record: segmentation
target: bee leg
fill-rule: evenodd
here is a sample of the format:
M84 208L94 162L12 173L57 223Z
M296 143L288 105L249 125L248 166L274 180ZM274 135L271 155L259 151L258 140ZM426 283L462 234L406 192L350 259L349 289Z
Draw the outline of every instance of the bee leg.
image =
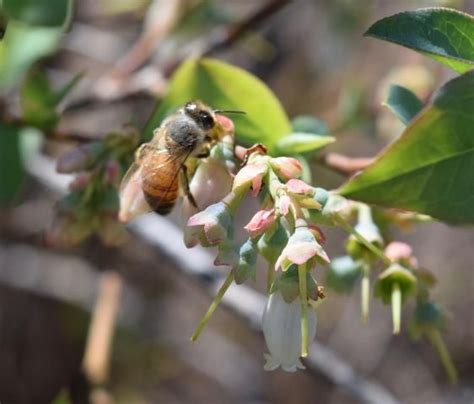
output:
M195 156L198 158L205 158L209 157L210 153L210 147L206 147L207 148Z
M184 185L184 191L186 196L194 207L198 208L197 204L190 190L189 184L189 180L187 171L187 167L184 163L182 166L182 174Z

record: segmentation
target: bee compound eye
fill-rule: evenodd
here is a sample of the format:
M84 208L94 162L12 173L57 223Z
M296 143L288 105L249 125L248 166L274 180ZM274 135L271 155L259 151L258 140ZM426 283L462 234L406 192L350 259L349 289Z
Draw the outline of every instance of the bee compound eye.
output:
M209 113L205 111L201 111L199 115L199 120L204 129L209 129L213 127L214 125L214 119Z

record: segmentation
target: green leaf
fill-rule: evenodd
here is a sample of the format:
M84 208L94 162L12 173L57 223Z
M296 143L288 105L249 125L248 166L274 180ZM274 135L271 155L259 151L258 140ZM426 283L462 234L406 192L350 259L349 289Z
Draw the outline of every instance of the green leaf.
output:
M340 193L346 197L370 203L416 211L453 223L474 223L474 72L469 72L445 84L437 93L431 105L423 110L410 124L399 139L387 148L370 167L343 186Z
M296 117L291 121L292 127L292 131L296 133L309 133L323 135L329 135L329 129L326 124L322 121L312 116L306 115L301 115Z
M277 152L281 155L289 155L301 153L311 152L319 149L335 141L335 138L330 136L313 134L309 133L293 133L293 134L280 138L276 144Z
M174 74L171 80L168 92L154 112L144 132L145 139L151 138L153 130L160 125L161 121L169 114L190 100L200 99L215 108L240 110L245 111L246 115L232 115L238 140L246 144L263 143L269 148L270 154L274 151L276 142L291 131L290 123L281 105L275 96L267 86L253 75L241 69L222 62L211 59L191 59L182 64Z
M7 88L11 86L17 82L34 62L41 58L50 54L56 49L62 36L60 28L42 27L32 27L19 21L12 20L8 23L4 38L0 43L0 89Z
M72 10L72 0L3 0L3 8L9 18L24 22L36 26L62 26L69 17Z
M30 71L23 83L20 93L20 103L22 108L24 121L33 126L43 129L49 129L54 127L57 123L59 119L59 115L56 111L57 105L78 82L81 78L82 74L76 76L70 81L63 86L60 90L56 91L52 88L49 80L44 71L37 69Z
M400 13L380 20L371 26L365 35L401 45L424 54L458 72L463 73L474 67L474 17L456 10L436 7Z
M58 121L59 117L55 110L56 102L55 95L50 85L48 78L44 72L39 70L32 70L27 76L22 85L20 93L20 104L22 109L24 121L33 126L45 129L54 127Z
M19 191L24 178L24 173L20 150L20 141L19 128L10 126L0 123L0 204L3 205L13 202Z
M423 104L421 101L413 92L406 88L398 85L391 85L389 89L387 98L382 104L386 106L406 125L421 111Z

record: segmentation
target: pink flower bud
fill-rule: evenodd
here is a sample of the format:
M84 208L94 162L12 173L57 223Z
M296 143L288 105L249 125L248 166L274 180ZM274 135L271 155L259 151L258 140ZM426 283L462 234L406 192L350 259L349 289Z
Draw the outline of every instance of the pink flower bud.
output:
M227 205L223 202L219 202L208 207L203 211L196 214L190 217L187 223L187 226L192 227L197 227L199 231L197 235L201 241L209 245L216 245L228 239L232 224L232 220L231 213Z
M288 192L295 194L297 194L311 196L314 194L314 188L303 181L298 179L290 179L286 184L285 186Z
M385 255L393 261L405 261L411 264L412 266L417 267L417 259L413 255L413 251L411 246L403 242L393 241L385 247Z
M303 173L303 169L300 162L297 159L288 157L279 157L270 159L270 163L273 168L280 177L286 180L290 180L291 179L300 177Z
M233 186L232 190L237 192L251 185L252 189L251 195L255 196L259 193L261 186L263 177L266 173L268 169L267 165L263 163L254 163L252 164L248 164L241 169L236 175L234 179Z
M315 256L320 256L325 262L330 262L329 258L324 250L308 227L304 226L300 227L297 227L294 233L290 237L287 244L280 255L275 265L276 270L281 269L285 271L292 264L300 265L305 263Z
M262 234L275 222L276 218L274 209L265 209L257 212L252 218L248 224L244 228L250 233L250 237L254 238Z
M234 124L232 120L225 116L220 114L216 114L215 118L217 122L222 128L226 133L234 133Z

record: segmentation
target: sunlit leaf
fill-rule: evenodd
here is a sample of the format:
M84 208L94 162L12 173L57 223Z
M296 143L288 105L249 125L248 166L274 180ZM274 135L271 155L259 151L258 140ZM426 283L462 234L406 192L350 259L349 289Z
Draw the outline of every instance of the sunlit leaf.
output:
M290 123L282 107L276 97L264 83L244 70L213 59L188 60L176 71L171 80L169 90L164 98L159 104L145 130L144 137L149 139L154 128L158 127L165 116L172 112L190 100L200 99L215 108L239 110L245 111L246 115L232 115L238 140L246 144L263 143L269 148L270 152L274 150L277 140L291 132Z
M390 86L387 98L383 103L387 107L406 125L421 111L423 104L417 96L407 88L397 85Z
M398 44L422 53L460 73L466 72L474 67L474 17L456 10L436 7L404 12L379 20L368 29L366 35Z
M62 36L61 29L53 27L33 27L18 21L12 20L8 23L4 38L0 43L0 89L9 87L19 80L33 63L39 59L52 53L56 48Z
M459 223L474 223L474 72L469 72L449 82L439 90L430 106L424 109L409 125L400 138L385 150L371 166L343 186L339 193L350 198L370 203L416 211L450 222Z
M310 152L315 151L335 141L335 138L330 136L313 134L309 133L294 133L290 135L283 137L276 143L277 152L283 155L289 155Z

